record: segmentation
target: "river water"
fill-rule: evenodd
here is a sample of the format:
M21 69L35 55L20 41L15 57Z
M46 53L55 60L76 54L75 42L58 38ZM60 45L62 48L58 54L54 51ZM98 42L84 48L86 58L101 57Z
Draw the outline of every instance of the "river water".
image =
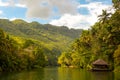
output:
M82 69L66 68L41 68L43 69L29 71L15 72L9 73L11 72L5 73L0 73L0 80L120 80L120 73L106 72L93 72Z

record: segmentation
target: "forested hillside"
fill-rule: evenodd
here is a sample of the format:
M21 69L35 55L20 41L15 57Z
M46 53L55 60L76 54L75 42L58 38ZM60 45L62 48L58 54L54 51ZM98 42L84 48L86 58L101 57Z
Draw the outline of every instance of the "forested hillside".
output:
M118 0L113 0L114 5L115 9L115 13L114 14L110 13L107 12L107 10L103 10L101 15L98 16L99 20L99 21L92 26L91 29L87 30L84 30L81 35L80 38L76 39L72 45L71 46L70 50L66 51L68 52L63 52L61 56L59 58L58 63L62 65L63 66L71 66L85 68L91 68L92 64L92 62L98 59L102 59L106 61L110 64L110 69L117 71L120 71L120 1Z
M9 34L16 36L27 38L33 39L37 40L41 42L41 44L43 44L48 47L50 46L50 48L54 48L52 47L56 48L56 47L60 49L60 50L64 50L65 49L64 47L68 46L68 45L73 39L78 38L82 30L69 29L66 27L65 26L61 27L53 26L49 24L47 24L43 25L37 22L34 22L28 23L22 20L18 19L19 20L10 21L6 19L1 19L0 22L0 28L1 28ZM63 45L65 46L62 46Z
M57 62L58 57L61 53L61 52L66 50L74 39L79 37L81 33L82 30L69 29L66 27L65 26L61 27L54 26L47 24L43 25L37 22L34 22L28 23L24 21L19 19L12 21L10 21L6 19L0 19L0 57L0 71L12 71L36 68L47 66L54 66L58 65Z
M56 38L55 39L56 36L54 35L60 35L65 36L71 38L77 38L80 34L82 30L80 29L70 29L65 26L60 26L62 27L55 26L48 24L44 24L44 25L37 22L33 22L29 23L24 21L25 20L17 19L13 21L9 21L8 19L0 19L0 28L4 29L5 31L14 35L16 35L28 37L37 36L33 38L40 40L38 39L41 39L41 37L49 37L53 36L55 40ZM38 36L40 37L37 37Z
M7 34L2 30L0 28L0 71L17 71L26 70L30 69L43 67L47 65L48 65L48 58L46 54L44 53L48 51L50 52L50 51L38 42L28 39L24 39L19 37L12 37Z

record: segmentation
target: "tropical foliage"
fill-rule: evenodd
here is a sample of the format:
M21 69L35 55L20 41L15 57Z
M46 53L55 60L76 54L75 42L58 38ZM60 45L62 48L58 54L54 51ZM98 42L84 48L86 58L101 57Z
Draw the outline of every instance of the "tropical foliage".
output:
M37 44L31 41L24 40L25 42L21 43L18 43L15 39L14 41L14 37L10 37L4 32L2 32L4 31L0 29L0 71L18 71L28 69L36 68L45 66L47 61L45 58L44 52L42 51L43 49L41 51L41 48L37 48L40 46L40 44ZM27 44L26 42L27 41Z
M61 27L53 26L48 24L44 25L38 24L40 23L34 22L28 23L22 20L8 21L10 20L5 19L1 19L0 22L0 28L2 28L3 30L0 29L0 71L16 71L28 69L38 68L46 66L57 66L57 59L61 52L66 50L72 40L76 38L80 35L81 31L82 30L69 29L66 27L65 26ZM7 33L3 32L6 31Z
M71 66L85 68L91 68L91 63L95 60L101 58L105 60L110 64L110 68L113 69L118 70L120 66L120 13L119 6L115 6L116 10L114 14L108 13L106 12L108 11L104 10L103 11L102 15L99 15L99 22L95 23L89 30L84 30L81 35L79 39L76 39L72 45L71 46L70 50L69 50L66 52L62 53L62 54L59 58L59 64L67 66ZM112 1L116 3L113 5L117 5L116 1L119 2L119 0L114 0ZM111 18L109 15L111 14Z

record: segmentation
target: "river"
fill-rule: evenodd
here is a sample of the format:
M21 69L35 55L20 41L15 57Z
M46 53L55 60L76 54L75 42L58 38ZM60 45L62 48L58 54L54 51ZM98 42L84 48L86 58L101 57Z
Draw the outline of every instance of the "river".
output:
M19 72L15 72L9 73L11 72L7 73L0 73L0 80L120 80L120 73L106 72L93 72L82 69L66 68L43 68L41 69L37 70L25 71Z

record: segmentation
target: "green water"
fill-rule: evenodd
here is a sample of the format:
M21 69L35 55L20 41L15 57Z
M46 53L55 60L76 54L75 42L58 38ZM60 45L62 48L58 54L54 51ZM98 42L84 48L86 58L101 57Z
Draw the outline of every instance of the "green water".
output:
M11 72L7 73L0 73L0 80L120 80L120 73L106 72L93 72L81 69L77 69L65 68L43 68L43 69L28 71L19 72L9 73Z

